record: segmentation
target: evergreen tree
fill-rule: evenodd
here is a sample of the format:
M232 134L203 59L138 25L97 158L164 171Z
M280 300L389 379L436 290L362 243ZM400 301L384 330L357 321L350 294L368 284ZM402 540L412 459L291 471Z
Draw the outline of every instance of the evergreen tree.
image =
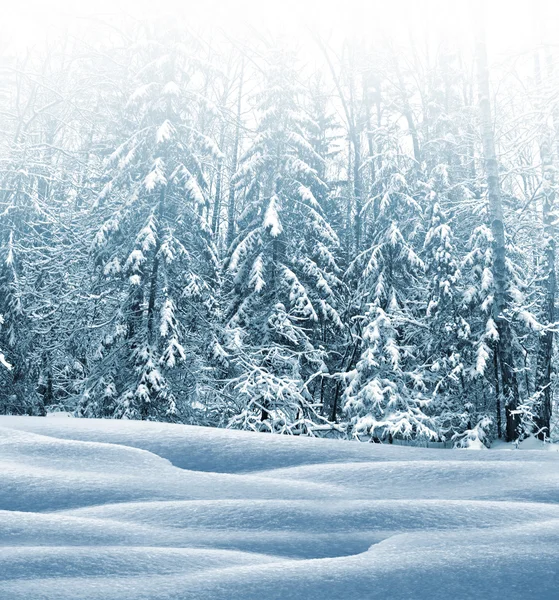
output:
M103 282L107 301L102 316L109 322L94 354L95 361L80 402L79 413L84 416L109 416L129 418L177 420L188 418L196 395L196 369L190 372L191 380L173 379L172 370L190 357L196 367L202 358L198 348L213 334L207 327L208 317L216 307L214 296L218 264L205 210L208 185L202 161L206 157L217 158L220 152L212 141L196 128L196 90L193 86L195 72L185 48L179 43L164 45L157 39L150 39L135 50L131 67L137 70L134 80L137 85L124 108L128 123L125 139L107 159L105 185L99 195L94 214L104 218L93 243L93 258L96 271Z
M376 194L365 206L372 215L373 223L368 228L369 233L368 248L355 259L347 273L351 278L360 275L357 281L357 302L366 302L367 309L363 316L363 342L361 358L345 378L350 382L345 392L345 409L352 419L352 428L355 435L367 434L374 438L413 437L418 436L437 437L436 429L425 412L429 400L419 361L418 348L414 343L418 338L417 291L425 269L425 264L413 247L422 212L414 190L413 167L406 171L406 159L395 153L386 156L375 189Z
M320 199L325 197L327 186L320 176L324 160L309 141L309 130L313 125L301 110L301 90L291 55L275 47L268 54L263 91L256 97L260 118L255 139L242 158L234 183L244 191L245 207L239 220L239 235L232 245L228 261L231 300L227 313L227 329L238 329L243 348L236 362L239 373L235 382L253 399L246 408L241 404L241 415L233 421L233 425L272 428L295 425L302 419L313 418L317 411L307 381L324 369L324 353L319 344L327 328L341 329L342 325L337 307L340 283L336 255L339 239L326 219ZM252 383L258 373L258 383Z

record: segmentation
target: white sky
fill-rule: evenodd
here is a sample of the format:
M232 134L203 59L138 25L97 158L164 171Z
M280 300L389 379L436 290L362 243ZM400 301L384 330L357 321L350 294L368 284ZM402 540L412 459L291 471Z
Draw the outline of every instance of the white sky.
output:
M126 13L141 20L164 15L181 15L189 23L203 27L209 25L224 29L232 35L240 35L250 25L260 32L283 33L296 37L303 45L309 23L325 37L364 36L376 36L381 32L393 39L407 39L409 30L420 40L427 31L430 40L439 40L447 37L459 44L469 44L472 38L472 15L476 14L475 6L482 6L485 13L490 47L495 55L511 51L520 51L532 42L537 31L550 42L559 44L559 0L412 0L150 0L30 0L0 0L0 37L19 48L35 44L65 28L78 32L81 28L90 26L89 18L96 17L111 21L120 13Z

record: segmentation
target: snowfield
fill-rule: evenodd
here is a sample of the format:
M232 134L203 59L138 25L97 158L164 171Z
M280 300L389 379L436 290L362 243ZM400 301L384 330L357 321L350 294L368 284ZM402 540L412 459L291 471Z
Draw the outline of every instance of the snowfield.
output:
M148 422L0 417L0 596L2 600L285 599L549 599L559 598L559 453L534 450L469 451L429 449L276 436Z

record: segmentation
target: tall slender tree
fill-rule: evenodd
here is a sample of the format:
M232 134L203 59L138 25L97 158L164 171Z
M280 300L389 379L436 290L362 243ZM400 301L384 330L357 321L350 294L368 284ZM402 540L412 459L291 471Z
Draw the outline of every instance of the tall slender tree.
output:
M506 414L506 439L511 442L519 435L519 418L516 411L519 402L519 393L514 362L512 333L508 311L510 301L509 284L506 266L505 227L503 205L501 195L499 164L496 156L490 95L489 73L484 25L482 19L477 19L478 25L476 45L477 74L479 94L480 127L487 182L487 187L489 223L491 228L493 249L492 271L495 289L493 304L493 318L496 325L498 338L497 340L498 370L494 375L500 379Z

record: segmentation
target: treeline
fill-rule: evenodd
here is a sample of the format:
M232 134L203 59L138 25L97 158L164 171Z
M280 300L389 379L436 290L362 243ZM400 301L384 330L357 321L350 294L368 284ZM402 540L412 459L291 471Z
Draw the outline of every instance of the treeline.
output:
M186 29L134 24L93 44L65 37L36 52L4 54L0 103L0 340L0 413L45 415L46 410L70 410L83 417L149 419L309 435L331 435L390 441L399 437L454 441L459 445L481 444L499 436L512 441L528 433L550 436L555 382L556 178L559 120L555 50L540 44L489 72L483 30L467 52L445 43L425 54L378 40L348 41L335 47L323 39L312 40L314 64L286 44L263 37L243 43L224 37L210 44Z

